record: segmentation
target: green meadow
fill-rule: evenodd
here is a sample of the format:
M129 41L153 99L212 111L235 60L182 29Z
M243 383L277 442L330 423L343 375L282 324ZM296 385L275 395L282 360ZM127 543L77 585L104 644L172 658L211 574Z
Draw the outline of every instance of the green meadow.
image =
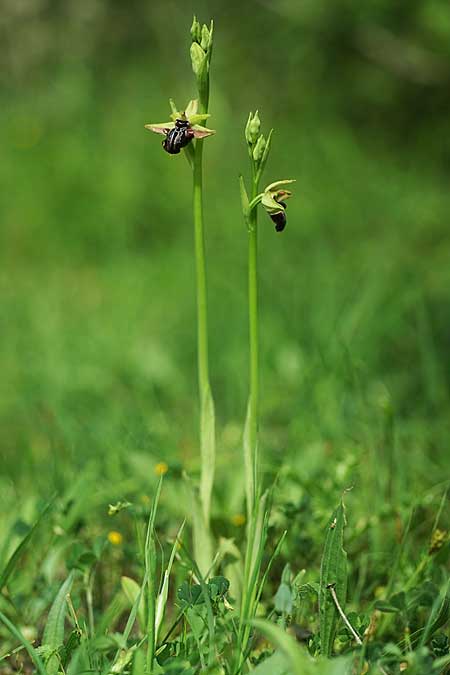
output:
M450 297L449 178L450 10L445 0L394 6L386 0L362 5L351 0L305 2L189 3L29 1L5 6L0 49L0 328L0 674L74 675L124 673L299 675L429 674L449 672ZM169 96L181 107L197 95L189 55L192 13L215 24L208 125L217 133L204 141L203 179L209 313L209 372L216 410L216 467L211 512L214 566L206 575L193 558L193 489L200 477L195 270L191 170L183 155L169 156L143 124L169 119ZM259 211L259 455L261 491L269 490L260 538L255 612L241 623L250 532L242 442L248 394L247 229L242 215L238 177L250 175L244 131L249 111L259 109L264 130L275 129L262 187L280 179L296 178L284 232L277 233L266 213ZM160 597L163 613L149 666L151 607ZM358 640L333 603L328 585L346 585L342 609ZM241 632L250 631L244 651Z

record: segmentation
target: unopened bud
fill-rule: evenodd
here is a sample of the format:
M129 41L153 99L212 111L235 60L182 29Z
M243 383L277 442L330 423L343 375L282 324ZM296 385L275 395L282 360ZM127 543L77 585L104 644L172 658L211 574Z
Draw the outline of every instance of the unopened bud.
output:
M258 111L256 111L253 117L249 118L248 131L249 143L254 144L256 143L259 137L261 124L259 116Z
M201 39L200 43L202 48L205 52L207 51L210 45L210 32L206 24L204 24L201 29Z
M201 28L200 24L195 15L194 14L192 26L191 27L190 32L193 42L198 42L198 44L201 40Z
M206 55L201 46L197 42L193 42L191 45L190 52L193 72L197 77L201 77L204 70L206 59Z
M253 150L253 158L255 162L259 162L263 156L266 144L266 141L263 135L260 135Z

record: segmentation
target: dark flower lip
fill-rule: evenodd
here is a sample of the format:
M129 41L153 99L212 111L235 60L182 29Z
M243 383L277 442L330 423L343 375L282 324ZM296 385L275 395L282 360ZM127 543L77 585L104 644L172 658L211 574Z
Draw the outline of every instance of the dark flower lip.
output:
M272 220L275 224L275 228L277 232L281 232L285 229L287 222L286 212L285 211L286 207L286 203L282 202L278 202L284 209L276 213L269 214Z

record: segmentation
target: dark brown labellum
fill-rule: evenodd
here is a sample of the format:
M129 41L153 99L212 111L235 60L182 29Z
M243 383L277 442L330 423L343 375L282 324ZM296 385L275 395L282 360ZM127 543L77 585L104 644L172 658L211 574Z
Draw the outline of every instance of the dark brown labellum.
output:
M281 232L285 229L287 222L286 211L285 213L286 205L284 202L279 202L283 209L282 211L270 215L271 219L275 224L275 228L277 232Z
M166 130L166 137L162 143L164 150L170 154L179 154L181 149L187 146L192 140L194 136L194 132L191 127L189 122L186 120L176 119L174 128Z

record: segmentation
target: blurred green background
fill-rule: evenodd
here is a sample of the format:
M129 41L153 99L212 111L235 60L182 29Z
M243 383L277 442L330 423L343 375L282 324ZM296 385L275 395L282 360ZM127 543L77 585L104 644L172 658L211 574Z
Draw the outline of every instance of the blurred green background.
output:
M3 0L0 22L1 264L0 510L5 520L35 496L45 497L88 472L102 504L139 489L145 491L154 462L167 461L173 486L182 468L198 472L194 271L190 168L182 157L169 157L143 124L167 120L169 96L181 107L196 94L189 59L189 29L194 11L202 21L215 20L210 125L218 131L205 148L205 198L210 294L211 370L218 417L217 515L242 509L241 436L247 392L246 233L240 210L237 175L248 170L243 128L249 111L259 108L265 131L276 128L266 181L296 177L295 197L289 204L287 229L278 236L270 220L261 213L262 457L269 479L284 464L289 475L312 479L322 490L355 486L354 495L369 512L390 500L410 500L449 475L450 197L450 7L447 1L284 0L187 2L122 0Z

